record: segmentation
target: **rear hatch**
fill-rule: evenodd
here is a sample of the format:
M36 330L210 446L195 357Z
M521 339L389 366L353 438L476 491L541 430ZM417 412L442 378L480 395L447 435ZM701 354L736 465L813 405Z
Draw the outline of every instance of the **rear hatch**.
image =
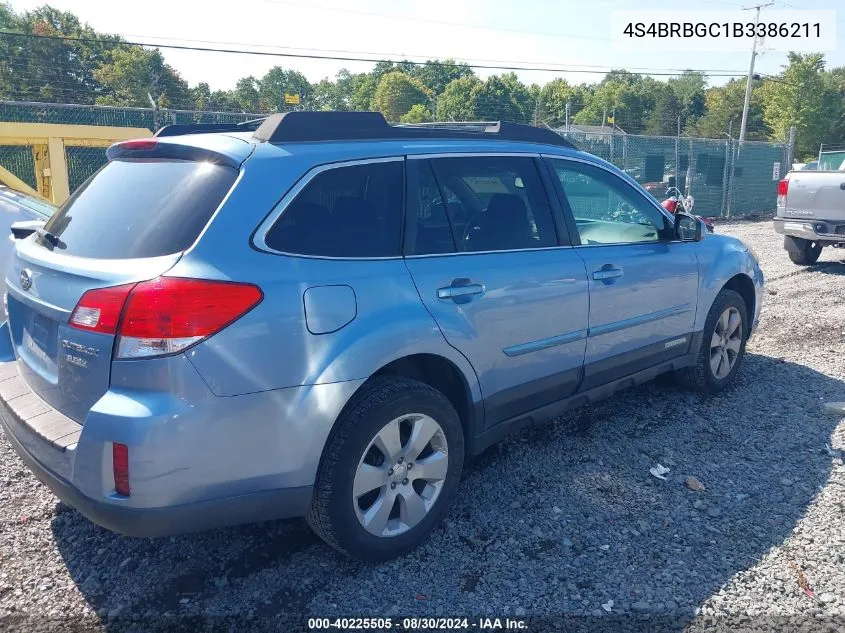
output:
M166 142L155 149L156 141L148 141L136 151L110 152L115 158L75 192L65 205L48 221L42 232L17 242L6 279L9 325L20 372L31 389L51 406L82 424L90 408L108 390L116 327L85 327L86 319L104 317L108 311L108 294L98 293L98 307L74 316L77 326L68 322L84 295L99 289L153 279L169 270L200 235L238 177L239 160L222 160L220 155L200 154L187 160L185 150L167 152ZM119 319L122 304L116 308L115 319Z

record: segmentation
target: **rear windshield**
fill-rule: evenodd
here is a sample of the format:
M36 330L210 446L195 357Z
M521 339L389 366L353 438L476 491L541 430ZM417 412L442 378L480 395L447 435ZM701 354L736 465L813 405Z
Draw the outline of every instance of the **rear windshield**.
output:
M38 244L75 256L102 259L124 259L161 256L184 251L195 241L237 178L238 172L235 168L200 162L156 159L152 160L112 161L78 189L43 228L58 240L55 247L44 237L38 237Z

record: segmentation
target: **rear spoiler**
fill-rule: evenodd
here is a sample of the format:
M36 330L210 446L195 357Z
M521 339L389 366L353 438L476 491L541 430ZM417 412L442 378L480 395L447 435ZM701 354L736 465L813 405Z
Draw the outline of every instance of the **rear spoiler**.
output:
M107 149L106 156L109 161L124 158L166 158L210 163L238 168L245 157L234 156L208 147L165 141L159 141L157 137L149 138L132 140L115 143Z

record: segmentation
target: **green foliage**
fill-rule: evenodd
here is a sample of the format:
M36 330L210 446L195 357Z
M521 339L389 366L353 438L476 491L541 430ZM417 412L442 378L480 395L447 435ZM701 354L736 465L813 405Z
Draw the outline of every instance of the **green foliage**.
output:
M433 117L430 111L422 104L414 104L408 112L400 117L400 121L403 123L425 123L433 121Z
M660 93L646 123L645 133L652 135L675 136L678 131L678 119L681 117L682 109L681 103L676 94L672 89L667 86L660 90Z
M433 120L506 120L557 127L564 125L569 102L572 123L600 125L604 116L615 116L615 125L630 133L675 135L679 116L684 134L722 139L729 129L735 138L739 132L746 80L734 79L721 86L707 87L707 76L691 69L664 81L624 70L612 70L596 84L573 85L558 77L543 85L524 85L513 72L479 79L470 67L452 59L430 60L424 63L381 61L367 73L353 73L345 69L312 85L302 73L276 65L262 77L243 76L231 90L213 90L206 82L190 87L158 50L128 45L117 36L99 33L72 14L47 5L21 13L0 0L0 30L14 33L71 37L97 41L23 38L0 34L0 95L1 99L149 107L150 97L161 107L257 113L291 109L284 101L284 94L299 94L302 101L298 108L329 110L379 110L391 121L422 122ZM822 54L791 54L781 74L753 83L746 138L785 141L791 124L797 127L797 155L816 155L819 144L845 143L845 67L826 70Z
M705 114L695 122L684 129L690 135L714 138L724 138L729 132L734 138L739 136L746 84L746 79L733 79L723 86L709 88L705 93ZM769 131L763 119L763 108L759 84L753 84L745 137L749 140L762 140L768 138Z
M96 103L104 105L124 105L140 107L149 107L151 98L161 107L185 108L191 106L191 97L187 84L174 69L165 63L159 50L150 51L139 47L115 48L111 53L111 61L94 71L94 77L102 88L102 94L96 97Z
M806 54L789 53L789 63L775 81L766 81L761 88L763 108L763 117L775 139L786 141L790 125L796 125L798 132L796 138L796 154L800 155L809 152L818 151L819 144L824 142L832 129L836 113L830 110L834 100L829 92L831 84L824 79L824 59L822 54ZM840 112L843 103L840 99Z
M301 105L306 105L311 95L311 87L307 79L302 73L292 70L287 70L279 66L275 66L268 71L258 83L259 98L258 103L260 111L281 111L289 108L284 101L285 94L292 95L300 95Z
M464 64L458 64L452 59L445 59L442 63L430 60L421 65L415 65L407 72L413 77L417 79L433 94L441 94L445 88L451 81L465 77L470 77L474 76L473 70L468 66Z
M431 98L422 84L402 71L392 71L381 76L372 99L372 105L375 110L382 112L387 120L394 122L399 121L402 116L410 111L414 105L424 105L430 102Z
M439 96L437 102L437 111L438 119L445 121L466 121L475 118L473 107L471 102L473 93L483 84L476 76L466 76L450 82Z

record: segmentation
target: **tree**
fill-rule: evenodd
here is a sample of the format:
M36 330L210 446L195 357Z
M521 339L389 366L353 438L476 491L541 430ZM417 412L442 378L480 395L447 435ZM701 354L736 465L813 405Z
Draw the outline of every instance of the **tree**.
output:
M311 95L311 87L307 79L302 73L292 70L287 70L279 66L275 66L268 71L258 83L259 103L259 110L269 112L286 110L291 108L285 102L284 98L285 94L300 96L301 103L306 104Z
M400 117L400 121L403 123L424 123L433 121L433 117L430 111L422 104L414 104L408 112Z
M553 127L565 124L566 118L566 104L570 103L571 113L579 110L582 104L580 98L577 103L572 103L578 92L564 79L556 78L541 88L539 96L540 104L540 116L543 122Z
M471 94L471 106L473 117L483 120L502 120L523 123L531 122L533 110L528 90L517 78L515 74L511 73L499 76L493 74L484 82L473 87Z
M664 86L646 123L645 133L652 135L675 136L678 132L678 119L681 115L682 109L680 101L673 90L669 86Z
M605 116L615 115L615 124L628 132L641 132L645 127L646 122L655 104L656 93L661 84L652 78L624 70L611 70L600 83L592 88L584 106L574 117L575 123L601 125Z
M701 72L686 70L678 77L670 78L667 83L677 99L680 107L681 124L683 128L701 117L705 111L705 98L706 76Z
M808 153L818 152L819 144L825 141L832 122L830 118L832 114L826 107L829 102L828 85L824 78L824 56L818 53L803 55L791 52L788 55L788 64L777 78L764 82L761 91L763 107L763 118L771 130L772 136L778 140L787 140L789 127L795 125L797 129L796 144L796 155L802 156Z
M380 79L374 94L372 104L375 110L382 112L388 121L399 121L402 116L411 110L414 105L424 105L429 103L431 99L424 86L417 80L400 71L394 71L383 75Z
M465 76L451 81L437 99L437 111L438 119L445 121L467 121L475 118L472 100L472 94L483 84L476 76Z
M698 120L688 125L685 131L691 135L712 138L723 138L730 130L732 137L738 137L745 93L746 79L733 79L723 86L711 87L705 93L705 114ZM755 85L752 90L746 136L750 140L762 140L767 138L768 131L762 115L762 106L760 88Z
M159 50L149 50L139 47L128 47L114 50L111 54L112 60L94 71L94 77L102 86L103 94L95 99L97 104L145 107L150 107L149 96L161 107L186 108L192 107L191 95L185 82L175 69L166 64Z
M232 96L238 107L242 111L256 113L261 111L259 103L260 99L258 82L256 78L252 76L248 76L238 80Z
M97 33L87 25L83 25L74 14L55 9L47 5L21 15L16 14L4 3L0 8L0 28L13 32L42 36L65 36L95 41L25 38L0 36L0 89L8 98L66 103L93 103L101 88L94 76L95 70L110 59L111 51L119 45L120 37Z
M411 76L416 78L434 94L438 95L442 93L447 85L452 81L464 77L474 76L473 70L468 66L464 64L459 64L450 58L442 61L436 60L429 60L421 65L416 65L408 72Z
M845 144L845 67L838 67L825 72L824 79L826 85L825 94L825 110L829 125L828 136L824 143Z

